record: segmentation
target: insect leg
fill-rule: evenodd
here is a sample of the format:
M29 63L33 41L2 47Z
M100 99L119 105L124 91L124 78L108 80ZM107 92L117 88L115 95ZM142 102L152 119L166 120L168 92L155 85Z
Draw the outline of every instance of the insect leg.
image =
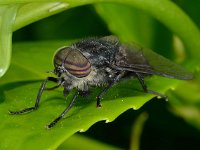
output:
M52 77L48 77L48 80L53 82L58 83L59 80L56 78ZM53 87L49 88L44 88L44 90L53 90L59 87L60 87L61 83L59 83L59 84Z
M65 98L66 98L69 93L69 90L65 87L64 86L63 94Z
M53 90L61 86L59 85L61 84L59 84L55 86L50 88L44 88L44 90L49 90L47 91Z
M100 94L95 98L97 98L97 102L96 107L99 108L102 106L101 103L101 99L111 87L123 77L125 73L123 70L119 75L115 78L114 79Z
M79 95L79 91L77 91L75 95L74 95L72 100L66 109L52 122L48 125L47 126L48 129L52 128L57 122L63 118L63 117L70 109L74 104L78 95Z
M153 94L161 97L162 98L167 99L167 96L164 95L158 92L157 92L147 89L147 86L144 80L144 79L140 74L136 73L136 75L140 83L141 84L144 91L144 92Z
M18 111L9 111L9 113L13 115L17 115L27 113L35 110L38 109L41 96L45 88L45 86L48 80L49 81L53 81L57 78L48 77L48 78L44 80L39 90L36 100L35 105L32 107L26 108L22 110Z

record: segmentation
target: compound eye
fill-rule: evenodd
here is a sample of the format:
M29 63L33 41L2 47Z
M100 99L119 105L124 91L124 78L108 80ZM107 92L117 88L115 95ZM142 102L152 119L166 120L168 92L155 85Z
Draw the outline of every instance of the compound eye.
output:
M66 57L70 51L71 50L67 47L62 47L64 48L60 48L56 53L54 57L54 65L55 67L59 66L63 66L62 65Z
M87 58L78 50L76 49L71 49L71 51L70 51L65 59L64 64L65 69L71 74L79 78L81 78L87 76L91 71L91 65Z
M91 69L91 65L87 58L78 50L74 48L70 47L65 47L60 49L59 49L57 53L55 54L54 59L54 66L56 67L60 66L64 66L65 69L71 74L79 78L85 77L86 76L90 73Z

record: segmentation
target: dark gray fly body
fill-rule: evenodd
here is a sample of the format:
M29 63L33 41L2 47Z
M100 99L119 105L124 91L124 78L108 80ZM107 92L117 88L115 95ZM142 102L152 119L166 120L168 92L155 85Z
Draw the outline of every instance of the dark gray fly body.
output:
M69 105L54 121L47 126L47 128L51 128L66 114L73 105L78 95L85 93L86 94L88 93L91 86L105 86L105 88L97 97L97 107L101 107L100 101L103 96L113 85L117 83L121 80L126 78L134 77L138 79L144 91L145 92L154 94L164 98L166 98L166 96L162 94L148 89L144 81L145 76L149 76L156 75L183 80L187 80L192 79L193 75L180 66L148 49L142 48L134 44L125 45L120 43L116 36L109 36L101 38L91 38L80 41L70 46L59 48L54 57L54 72L57 76L57 78L49 77L43 81L43 82L37 96L35 106L18 111L10 111L10 113L16 115L21 114L35 110L39 107L40 98L44 90L51 90L56 88L60 86L64 86L64 96L67 96L70 91L75 88L77 91ZM57 83L56 87L49 88L45 88L47 81L53 81Z

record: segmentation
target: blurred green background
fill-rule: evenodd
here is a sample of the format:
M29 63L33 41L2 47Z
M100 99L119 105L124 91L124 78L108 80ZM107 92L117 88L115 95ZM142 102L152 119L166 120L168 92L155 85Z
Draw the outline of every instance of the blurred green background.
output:
M175 149L188 150L196 150L200 149L199 140L200 142L200 130L189 124L182 118L174 114L171 110L173 109L169 103L161 99L156 99L156 98L146 103L141 109L135 111L131 109L121 115L113 122L105 124L105 121L99 122L93 125L89 130L84 133L78 133L118 147L122 149L129 149L130 147L133 126L136 119L143 112L147 112L149 116L146 122L145 122L141 136L140 146L141 150L171 150ZM94 36L104 36L113 34L113 31L106 20L112 14L108 13L106 17L101 12L103 6L97 5L93 6L89 5L74 8L36 22L14 32L13 37L13 42L38 41L53 41L77 39ZM174 38L172 32L160 23L143 12L138 10L131 10L133 9L126 6L119 6L126 10L135 11L134 17L142 17L143 23L148 23L145 25L139 24L139 27L132 25L138 30L137 34L142 37L134 39L139 43L156 50L159 53L171 59L178 57L174 54L172 42ZM180 6L192 19L196 23L199 28L200 26L200 0L174 0L174 2Z

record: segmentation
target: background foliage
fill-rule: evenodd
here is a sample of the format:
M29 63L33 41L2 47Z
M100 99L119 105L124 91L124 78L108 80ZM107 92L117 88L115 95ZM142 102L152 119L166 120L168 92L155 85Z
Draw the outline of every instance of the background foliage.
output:
M189 1L185 0L176 0L172 1L176 5L169 5L169 10L164 9L168 7L161 5L168 4L167 0L161 0L157 7L170 16L166 18L159 18L159 15L152 15L153 11L149 11L145 6L139 6L139 0L133 0L126 3L135 2L135 7L123 4L101 3L90 5L79 6L81 2L74 3L69 1L71 9L64 11L65 7L60 10L52 11L51 15L60 11L62 12L49 17L45 16L45 10L43 16L36 13L48 7L55 9L51 4L39 3L31 3L19 11L19 15L12 29L16 30L13 34L13 51L11 65L7 73L0 80L0 149L78 149L83 148L116 149L176 149L199 149L200 110L199 61L200 54L198 53L200 41L199 36L199 29L195 30L186 20L184 24L179 21L184 18L182 14L177 13L176 8L180 7L197 26L200 26L199 8L200 4L198 0ZM149 88L167 94L169 98L168 102L161 99L154 98L149 94L143 94L137 81L133 80L123 82L112 89L103 99L103 107L100 111L95 108L95 97L103 88L93 88L90 96L86 98L80 97L75 107L69 112L69 116L64 119L60 124L51 130L47 130L43 127L57 116L66 106L72 96L74 91L68 96L67 100L63 100L62 93L62 88L51 92L44 93L40 109L32 113L20 116L10 116L6 113L9 109L16 110L24 107L33 105L41 80L50 74L44 73L52 68L52 57L56 49L64 45L67 45L78 39L93 36L105 36L106 35L115 34L119 36L122 41L134 41L144 46L153 49L157 52L183 65L195 73L195 77L194 81L184 82L156 77L147 80ZM22 3L20 1L4 0L0 4L11 4L15 2ZM169 21L171 16L178 19L170 22ZM181 28L188 28L183 35ZM80 130L85 132L72 135ZM41 20L34 23L39 18L45 18ZM35 8L33 12L28 9ZM107 120L108 124L101 120ZM162 23L157 20L164 20ZM5 9L4 5L1 10ZM132 108L140 110L128 109Z

